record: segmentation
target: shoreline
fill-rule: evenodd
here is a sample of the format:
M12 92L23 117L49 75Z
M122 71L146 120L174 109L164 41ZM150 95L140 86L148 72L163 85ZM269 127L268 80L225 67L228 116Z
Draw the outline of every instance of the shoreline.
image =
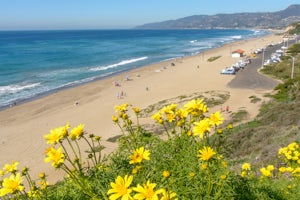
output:
M117 148L117 144L106 141L109 138L118 135L120 131L117 126L114 126L111 117L114 113L114 106L125 103L129 103L135 106L142 108L165 99L169 99L181 95L214 90L226 91L230 91L230 98L226 103L232 112L234 112L243 107L250 113L250 117L254 117L258 112L260 106L256 104L251 103L248 97L254 94L264 99L263 94L271 91L261 88L249 89L229 88L227 85L235 76L220 75L220 70L235 63L238 59L231 57L231 50L238 48L244 49L247 55L250 55L251 50L262 47L270 43L282 40L281 36L271 34L265 36L243 40L232 43L194 55L188 56L178 59L164 61L126 71L119 74L90 82L74 87L59 91L37 99L0 111L1 148L0 152L1 160L1 166L14 160L20 162L20 166L28 166L33 174L33 178L37 177L40 172L45 172L49 177L49 182L53 183L62 178L62 174L54 170L49 163L44 163L43 159L44 157L43 153L47 145L42 136L46 134L52 129L70 122L72 128L81 123L86 124L86 131L102 137L102 143L105 147L104 154L108 154ZM208 58L219 55L222 57L212 62L207 61ZM121 92L127 93L121 99L115 95ZM121 85L119 88L111 84L114 81L118 81ZM125 76L129 76L131 80L125 80ZM176 66L171 66L172 61Z
M241 41L245 41L262 37L270 35L275 33L275 31L271 30L262 30L266 33L263 35L254 37L223 44L222 46L218 46L211 48L204 49L203 51L199 52L192 53L188 55L181 57L175 57L151 63L145 65L137 66L131 69L124 69L120 71L107 75L95 77L91 80L86 81L80 80L68 83L57 88L47 91L42 92L34 95L30 97L21 98L11 102L5 105L0 105L0 112L4 110L8 109L14 106L19 105L42 98L46 97L51 94L66 90L86 84L105 79L111 77L126 73L136 69L147 67L160 64L161 63L166 63L173 62L178 59L186 58L196 56L215 49L221 48L228 45L240 42ZM253 29L240 29L243 30L249 30L253 31ZM74 83L77 82L79 83Z

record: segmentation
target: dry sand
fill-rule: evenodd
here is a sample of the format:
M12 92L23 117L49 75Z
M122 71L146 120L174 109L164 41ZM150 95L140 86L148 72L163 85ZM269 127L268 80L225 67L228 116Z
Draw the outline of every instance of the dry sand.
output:
M21 162L20 167L25 166L29 167L34 179L41 172L45 172L48 176L49 182L53 183L58 180L62 179L62 174L54 170L49 163L44 163L44 153L46 145L43 135L47 134L52 129L70 122L72 127L82 123L86 125L85 131L101 136L105 147L104 154L109 153L116 149L117 144L105 141L109 138L120 134L118 127L112 124L111 117L114 113L114 106L124 103L130 103L137 107L144 108L159 101L175 97L184 94L188 95L195 92L202 92L214 90L230 91L230 98L224 105L229 107L232 112L234 112L241 108L246 109L253 118L257 115L260 103L250 103L249 97L253 95L264 99L263 94L271 91L264 88L244 89L230 88L226 85L236 76L226 75L221 75L220 70L233 64L240 59L231 57L231 51L238 49L244 49L246 55L250 55L253 50L263 47L271 43L276 43L282 41L282 37L277 35L269 35L263 37L234 43L193 56L155 64L137 69L102 80L97 81L55 93L42 98L18 105L0 112L0 166L15 160ZM213 62L207 62L207 59L214 56L222 56ZM121 99L117 99L117 94L123 92L127 95ZM122 87L115 87L111 82L118 81ZM131 80L126 81L125 76L129 76ZM175 62L175 66L171 66L171 62ZM74 104L78 101L78 105Z

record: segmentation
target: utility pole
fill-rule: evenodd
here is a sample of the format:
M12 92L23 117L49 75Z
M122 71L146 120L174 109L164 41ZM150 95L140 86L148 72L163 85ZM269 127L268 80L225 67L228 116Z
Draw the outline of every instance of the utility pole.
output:
M264 48L262 48L262 63L261 67L263 70L264 66Z
M292 66L291 79L295 78L294 77L294 59L296 59L292 56L291 55L292 59Z
M294 77L294 70L295 58L293 56L289 55L286 55L291 58L292 58L292 66L291 75L291 79L295 78Z

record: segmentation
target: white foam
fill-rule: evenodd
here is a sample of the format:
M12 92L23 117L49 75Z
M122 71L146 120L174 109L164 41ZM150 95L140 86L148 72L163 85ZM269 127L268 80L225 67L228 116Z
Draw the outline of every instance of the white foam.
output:
M92 68L90 68L91 71L95 71L106 70L112 68L113 68L124 65L136 62L147 59L149 58L146 55L145 57L135 58L127 60L124 60L118 63L110 65L105 66L101 66Z
M235 36L231 36L232 39L241 39L243 37L241 35L237 35Z
M15 84L4 86L0 86L0 96L3 95L12 94L17 93L24 90L28 90L39 86L41 84L39 83L33 83L31 84Z

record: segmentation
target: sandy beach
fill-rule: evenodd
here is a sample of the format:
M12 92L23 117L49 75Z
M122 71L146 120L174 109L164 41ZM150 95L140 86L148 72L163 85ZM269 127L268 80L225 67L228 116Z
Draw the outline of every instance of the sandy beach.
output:
M143 108L162 100L176 97L183 94L187 95L197 92L202 92L216 90L230 92L230 99L223 105L229 107L232 112L236 112L239 108L243 108L248 111L251 117L255 117L258 113L260 105L264 100L264 94L272 91L272 88L259 85L251 88L235 87L227 86L236 77L233 75L221 75L220 70L235 63L241 58L232 58L230 53L236 49L244 49L246 56L251 56L251 52L272 43L277 43L282 40L282 36L276 35L268 35L263 37L233 43L196 55L146 66L111 77L54 93L39 99L15 106L0 112L0 166L15 160L20 162L20 167L28 166L34 179L41 172L46 172L50 184L62 178L62 174L51 167L50 163L44 163L44 151L47 146L43 136L52 129L70 123L72 127L82 123L86 125L84 130L102 137L102 143L105 147L104 153L108 154L117 148L117 144L105 141L109 138L120 134L118 127L113 124L111 117L114 113L114 106L124 103L129 103L138 107ZM253 95L262 99L258 104L251 103L249 97ZM207 59L215 56L222 56L213 62L208 62ZM122 86L113 86L114 81L118 82ZM117 98L121 93L126 94L121 98ZM125 80L128 75L129 80Z

